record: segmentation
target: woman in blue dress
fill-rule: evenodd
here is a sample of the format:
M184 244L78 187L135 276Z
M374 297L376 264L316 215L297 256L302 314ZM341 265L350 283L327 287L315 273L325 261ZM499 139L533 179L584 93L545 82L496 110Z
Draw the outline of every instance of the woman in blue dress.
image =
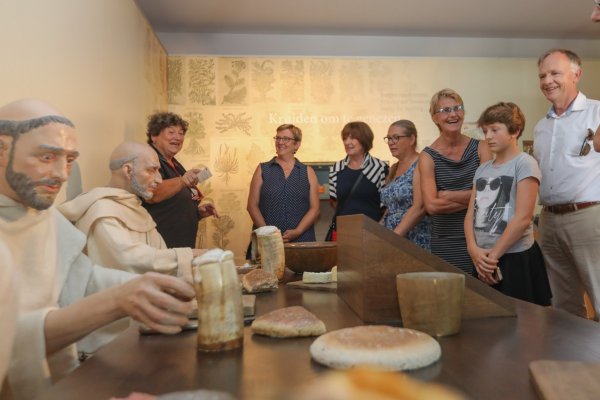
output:
M302 132L297 126L286 124L277 128L274 140L277 155L271 160L258 165L252 177L248 200L247 208L254 225L253 229L267 225L276 227L281 231L284 242L302 242L315 241L314 224L319 214L318 181L314 170L295 158L295 153L299 150L302 138Z
M390 171L386 179L386 185L381 190L381 200L386 208L386 212L382 220L385 226L397 234L405 237L426 250L430 250L431 227L429 218L426 214L421 197L419 172L417 166L419 154L416 150L417 142L417 130L413 122L406 120L400 120L391 124L384 139L388 145L391 153L398 161L390 167Z

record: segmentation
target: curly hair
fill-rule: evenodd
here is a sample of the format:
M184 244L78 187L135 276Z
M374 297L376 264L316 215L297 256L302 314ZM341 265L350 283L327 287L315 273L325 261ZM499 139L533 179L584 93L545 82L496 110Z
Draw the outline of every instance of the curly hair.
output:
M170 112L158 112L153 114L148 117L147 132L147 143L152 144L151 138L159 135L162 130L169 127L173 126L177 126L181 127L185 135L188 128L188 122L178 115L174 113Z

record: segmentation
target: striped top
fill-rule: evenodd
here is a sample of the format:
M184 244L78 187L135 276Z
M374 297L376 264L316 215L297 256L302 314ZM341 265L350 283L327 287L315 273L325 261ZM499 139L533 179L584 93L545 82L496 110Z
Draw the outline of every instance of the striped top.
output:
M452 264L469 273L472 269L472 263L466 248L466 241L464 233L464 221L467 209L448 214L437 214L431 216L431 240L432 252ZM430 155L434 162L434 171L437 191L452 191L471 190L475 172L481 163L478 152L478 140L471 138L460 160L456 161L449 159L430 147L426 147L423 151Z
M371 156L367 153L361 167L363 175L376 186L379 191L385 185L385 179L389 168L387 164L381 160ZM346 168L349 162L349 156L337 162L332 166L330 167L329 176L329 190L330 198L337 200L337 180L339 172Z
M365 159L360 169L355 170L347 167L349 161L348 157L335 163L330 169L329 176L329 188L330 198L337 201L343 207L338 211L338 215L342 215L363 214L375 220L379 220L381 216L381 209L382 205L380 197L380 190L385 184L385 178L389 169L386 163L366 153ZM352 187L361 174L363 175L354 193L349 197Z
M274 157L272 160L260 164L263 183L260 190L259 209L267 225L275 226L283 233L287 230L296 228L310 208L310 184L308 179L307 166L296 159L290 175L286 178L283 170ZM300 242L315 241L314 225L313 224L293 242Z

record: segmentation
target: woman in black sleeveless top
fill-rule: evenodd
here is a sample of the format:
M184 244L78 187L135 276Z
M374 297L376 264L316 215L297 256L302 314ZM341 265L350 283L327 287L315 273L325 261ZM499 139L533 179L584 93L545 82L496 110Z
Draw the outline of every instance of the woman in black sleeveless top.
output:
M464 230L464 220L471 193L473 177L478 166L491 158L487 144L463 135L461 131L465 113L463 101L459 94L451 89L443 89L434 95L430 104L430 113L433 121L440 131L440 136L420 154L419 163L423 201L427 213L431 215L432 234L431 239L431 252L468 274L473 274L473 263L467 251Z

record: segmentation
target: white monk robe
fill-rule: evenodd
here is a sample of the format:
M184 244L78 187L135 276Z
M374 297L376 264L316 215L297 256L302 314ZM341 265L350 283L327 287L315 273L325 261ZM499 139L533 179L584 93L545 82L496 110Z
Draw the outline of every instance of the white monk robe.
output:
M16 277L16 269L13 263L8 249L4 243L0 240L0 326L2 327L0 333L0 392L10 360L16 326L17 310L17 295L18 283Z
M94 263L112 268L120 269L135 273L143 273L151 271L182 276L191 281L191 262L193 257L191 248L182 248L168 249L152 218L136 195L122 189L107 187L97 187L57 207L60 212L87 236L87 244L84 251ZM77 346L80 352L91 354L112 340L129 326L129 319L122 319L97 330L80 341Z
M141 274L151 271L186 277L191 281L192 248L178 248L168 249L151 216L142 205L140 199L134 194L122 189L107 187L97 187L59 206L59 211L87 236L86 254L97 264Z
M0 241L7 242L18 274L19 286L19 311L14 345L5 388L0 397L4 399L32 399L78 365L76 347L72 344L46 358L44 321L48 311L74 303L87 295L124 283L136 275L94 265L82 251L85 245L85 237L53 207L43 212L28 208L0 194Z

